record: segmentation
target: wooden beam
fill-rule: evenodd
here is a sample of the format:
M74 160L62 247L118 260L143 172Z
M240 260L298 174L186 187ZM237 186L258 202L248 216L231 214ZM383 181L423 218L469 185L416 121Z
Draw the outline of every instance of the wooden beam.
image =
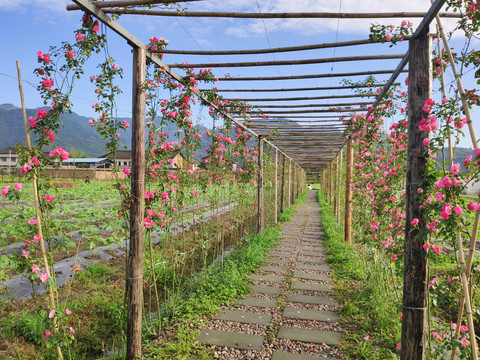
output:
M169 64L169 68L184 68L182 69L199 68L240 67L276 66L289 65L296 65L317 64L335 62L348 62L355 61L378 60L382 60L401 59L405 54L383 54L381 55L371 55L351 56L341 57L323 58L311 59L267 61L241 62L219 63L203 63L189 64L191 63L183 64Z
M340 119L343 117L339 115L335 115L309 116L293 115L291 116L277 116L269 118L261 118L253 119L251 120L266 122L272 121L276 121L276 119L289 119L287 120L282 120L282 122L284 121L288 122L289 121L294 121L291 119ZM238 114L232 114L232 117L238 118L242 118L243 120L243 116ZM304 122L311 121L313 120L303 120L300 122Z
M316 87L290 88L276 88L262 89L258 88L254 89L217 89L218 92L285 92L306 91L310 91L333 90L350 89L365 88L369 88L382 87L387 83L376 83L368 85L360 85L338 86ZM210 89L200 89L200 91L205 91ZM366 95L359 94L360 97Z
M236 50L219 50L215 51L193 50L167 49L157 50L156 53L169 54L167 53L176 54L203 55L238 55L261 54L302 51L320 49L344 47L378 43L383 41L373 41L369 39L363 39L361 40L357 40L340 42L316 44L308 45L272 48L260 49ZM406 36L403 40L408 40L411 36Z
M252 105L248 104L244 105L229 105L225 107L233 106L237 108L256 108L260 109L267 108L265 109L274 108L291 108L314 107L334 107L351 106L355 106L372 105L372 102L352 102L348 103L334 103L330 104L326 103L314 104L308 104L278 105L258 104Z
M263 112L257 111L250 111L249 114L259 114L274 115L279 114L277 115L286 114L293 114L314 113L324 113L337 112L335 113L344 112L351 113L356 112L360 112L367 111L367 109L359 108L332 108L332 109L310 110L302 110L282 111L284 112L276 111ZM230 112L234 113L234 110Z
M201 11L197 12L185 11L184 12L176 11L144 10L129 10L127 14L136 15L163 16L168 17L194 17L241 18L266 19L290 19L294 18L301 19L316 18L351 19L367 19L390 18L424 18L425 12L400 12L370 13L345 13L323 12L313 12L269 13L227 12L213 12ZM455 13L440 13L439 16L447 18L461 18L461 14ZM107 9L105 13L118 14L125 13L124 9Z
M145 50L134 47L133 52L133 78L132 101L132 155L131 190L130 223L130 241L128 257L127 280L127 359L136 359L141 357L143 290L143 259L144 251L143 247L144 229L144 194L145 160L145 93L143 86L146 75L146 59Z
M426 116L422 109L426 100L431 97L432 85L431 40L428 36L421 36L410 39L410 69L409 73L408 98L409 109L408 114L408 128L406 193L405 197L406 207L404 254L404 275L402 332L401 341L402 347L400 356L402 360L418 360L425 359L426 339L426 312L428 304L427 275L427 254L423 247L424 241L421 234L425 232L427 227L422 208L417 192L419 185L425 177L428 154L423 143L425 133L419 130L419 123ZM413 226L411 223L413 219L419 219L418 225Z
M335 95L321 96L317 96L309 97L305 96L295 97L284 97L280 98L276 97L266 98L225 98L222 100L232 102L230 101L255 102L263 101L276 102L292 101L309 100L326 100L331 99L350 98L373 97L378 96L378 93L373 93L369 94L362 95L352 94Z
M95 1L93 2L96 7L100 9L111 7L118 7L139 6L148 5L163 4L178 3L185 2L198 1L202 0L119 0L117 1ZM80 6L72 4L66 6L67 11L77 10L81 10Z
M288 80L309 79L320 78L343 77L347 77L360 76L364 77L369 75L390 74L396 70L366 70L364 71L353 72L337 73L325 73L319 74L297 75L283 76L261 77L230 77L218 78L218 81L253 81L266 80L270 81L277 80ZM408 72L408 70L404 70L400 72Z

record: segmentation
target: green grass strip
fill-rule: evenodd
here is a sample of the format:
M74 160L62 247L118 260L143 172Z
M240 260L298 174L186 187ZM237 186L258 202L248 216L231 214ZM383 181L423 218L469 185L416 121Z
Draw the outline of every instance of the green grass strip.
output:
M396 359L398 354L396 344L400 342L400 301L399 292L401 284L396 284L394 278L391 274L392 269L388 267L388 262L374 250L364 248L360 245L351 245L344 242L343 227L338 225L334 216L333 208L328 202L324 194L318 191L317 198L320 204L321 220L321 227L323 231L328 261L332 268L337 294L343 305L340 312L344 338L342 349L344 355L343 359Z

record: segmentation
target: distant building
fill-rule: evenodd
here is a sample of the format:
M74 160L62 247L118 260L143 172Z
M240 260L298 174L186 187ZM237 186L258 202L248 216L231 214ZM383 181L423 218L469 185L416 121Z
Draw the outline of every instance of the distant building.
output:
M199 162L194 159L189 159L184 156L178 149L172 155L169 160L167 164L169 168L174 169L187 169L195 171L199 168ZM132 154L131 150L118 150L116 154L116 162L118 167L124 167L131 168L132 160L131 158ZM106 158L113 162L113 156L112 152L107 154L103 155L99 158Z
M115 162L116 160L116 165L120 168L126 167L129 168L131 167L132 159L132 151L130 150L117 150L116 153ZM113 153L109 153L101 156L99 157L101 158L105 158L109 160L113 163Z
M106 158L70 158L62 162L62 167L70 167L85 168L98 169L111 168L111 162Z
M6 147L8 148L1 149L0 152L0 167L5 168L5 167L9 168L13 168L17 166L18 164L18 156L16 153L16 149L13 147Z

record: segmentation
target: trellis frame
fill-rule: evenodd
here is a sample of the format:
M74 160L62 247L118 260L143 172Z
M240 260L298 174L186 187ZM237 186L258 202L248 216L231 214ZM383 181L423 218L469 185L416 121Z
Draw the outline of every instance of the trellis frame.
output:
M124 10L119 10L107 9L103 11L95 5L90 3L86 0L73 0L80 8L87 11L96 17L124 38L134 48L134 52L145 52L145 56L160 66L163 66L167 72L174 78L182 84L183 78L172 70L172 68L164 63L147 51L145 45L107 16L106 13L124 13ZM289 181L289 187L288 196L293 204L295 196L295 180L296 168L306 164L305 154L301 152L294 142L290 142L290 146L286 143L282 143L282 147L277 147L274 141L270 141L266 139L262 140L263 134L246 126L242 122L237 120L232 116L213 104L212 105L215 109L220 111L224 116L259 138L260 144L267 143L284 156L284 161L288 156L289 162L289 177L293 177L293 181ZM361 15L357 14L318 14L313 15L310 13L299 14L245 14L209 13L197 14L186 12L183 16L221 16L257 18L291 18L295 17L308 18L372 18L375 14L365 14ZM376 14L378 17L416 16L423 17L422 22L415 33L412 43L416 42L418 38L425 36L425 30L436 15L443 4L445 0L436 0L425 17L424 14L401 13ZM332 161L341 149L345 145L345 141L337 143L335 149L331 149L330 154L326 152L320 152L320 156L308 159L310 164L315 164L314 168L324 169L328 164L333 165ZM224 78L218 79L222 81L259 80L274 80L299 79L329 77L340 76L340 74L311 74L307 75L297 75L286 77L263 77L255 78L239 77L235 79ZM409 60L410 52L406 52L387 84L383 88L372 107L375 108L383 98L399 74L406 71L404 69ZM145 11L140 11L130 10L129 14L140 14L170 16L177 16L177 13L167 14L167 12ZM402 350L401 355L403 359L417 359L418 357L409 357L407 350ZM355 76L368 74L369 72L359 72L355 73L347 73L351 76ZM290 111L292 112L280 112L279 114L289 114L308 113L306 112ZM391 71L381 70L371 72L372 73L391 73ZM133 166L141 165L142 159L136 159ZM342 111L360 111L365 109L342 109ZM140 354L126 354L132 359ZM268 62L269 65L279 65L280 63ZM198 66L203 65L210 66L213 64L193 64ZM330 187L333 186L333 180L330 176ZM123 1L124 5L128 3L133 4L133 0L129 2ZM336 132L326 132L322 135L331 134ZM460 14L448 16L457 18ZM143 205L139 204L139 212ZM313 146L320 146L323 144L320 143ZM302 174L302 169L297 172ZM260 65L256 64L250 63L254 66ZM302 138L296 137L296 141ZM346 209L346 215L350 212ZM118 1L115 3L122 3L122 1ZM148 3L146 0L141 3ZM282 170L285 172L285 165ZM282 176L283 183L285 176ZM290 190L290 183L293 185ZM413 350L414 345L410 344ZM446 16L444 13L439 15ZM334 110L328 110L329 113ZM283 133L288 134L285 130ZM417 352L415 356L419 356ZM423 335L420 340L422 341Z

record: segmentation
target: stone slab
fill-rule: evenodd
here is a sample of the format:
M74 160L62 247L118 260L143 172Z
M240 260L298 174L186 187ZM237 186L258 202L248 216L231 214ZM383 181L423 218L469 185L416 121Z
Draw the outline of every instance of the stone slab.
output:
M279 246L272 248L271 251L286 252L291 252L295 251L296 247L297 246Z
M320 344L324 343L330 345L337 345L341 342L342 338L341 334L337 332L327 331L323 331L288 327L282 326L279 330L277 337L281 339L289 339L294 341L298 341L310 343L316 343Z
M317 296L306 295L300 294L289 294L287 298L288 303L289 302L308 303L314 304L329 305L338 305L338 303L333 299L329 297Z
M300 256L297 258L297 262L300 263L307 263L322 264L326 264L326 260L322 258L314 257L312 258L311 256L310 258L302 256Z
M277 295L281 294L281 289L276 287L271 286L255 285L249 285L249 289L253 292L265 294L270 294Z
M307 251L312 252L312 251L317 252L324 252L325 250L326 249L322 246L308 245L304 245L300 247L300 251L303 252Z
M252 274L248 276L248 277L253 280L262 281L279 282L283 282L285 280L285 276L267 275Z
M295 281L291 283L291 289L295 290L314 291L319 291L329 293L333 293L334 291L335 290L328 285L320 284L316 284L297 282Z
M232 310L227 310L222 311L219 315L215 316L215 319L238 322L243 323L248 323L252 324L265 325L269 324L271 321L271 315L265 314L261 314Z
M288 260L283 260L279 258L267 258L265 261L269 263L278 264L288 264L291 262Z
M283 351L274 351L271 360L321 360L328 359L330 358L326 358L313 355L303 354L296 354Z
M303 250L298 253L299 256L322 257L325 257L326 254L323 252L316 251L310 250Z
M220 346L223 347L230 347L240 349L251 350L255 350L260 351L262 347L264 338L259 335L252 335L233 332L206 329L202 329L198 339L200 343Z
M305 270L322 271L326 272L331 271L331 267L328 265L320 265L301 263L297 263L296 266L295 270Z
M237 305L250 306L257 307L272 308L276 306L277 300L273 299L262 299L250 297L246 297L236 302Z
M286 307L283 312L283 317L298 319L305 320L313 320L325 322L330 321L339 321L339 316L335 312L318 310L308 309L303 309L290 307Z
M293 276L295 278L310 280L323 281L330 281L331 279L328 275L320 274L316 274L299 271L294 271Z
M286 275L287 273L287 271L282 268L278 266L274 266L266 265L267 266L262 266L258 268L258 271L269 272L273 272Z

